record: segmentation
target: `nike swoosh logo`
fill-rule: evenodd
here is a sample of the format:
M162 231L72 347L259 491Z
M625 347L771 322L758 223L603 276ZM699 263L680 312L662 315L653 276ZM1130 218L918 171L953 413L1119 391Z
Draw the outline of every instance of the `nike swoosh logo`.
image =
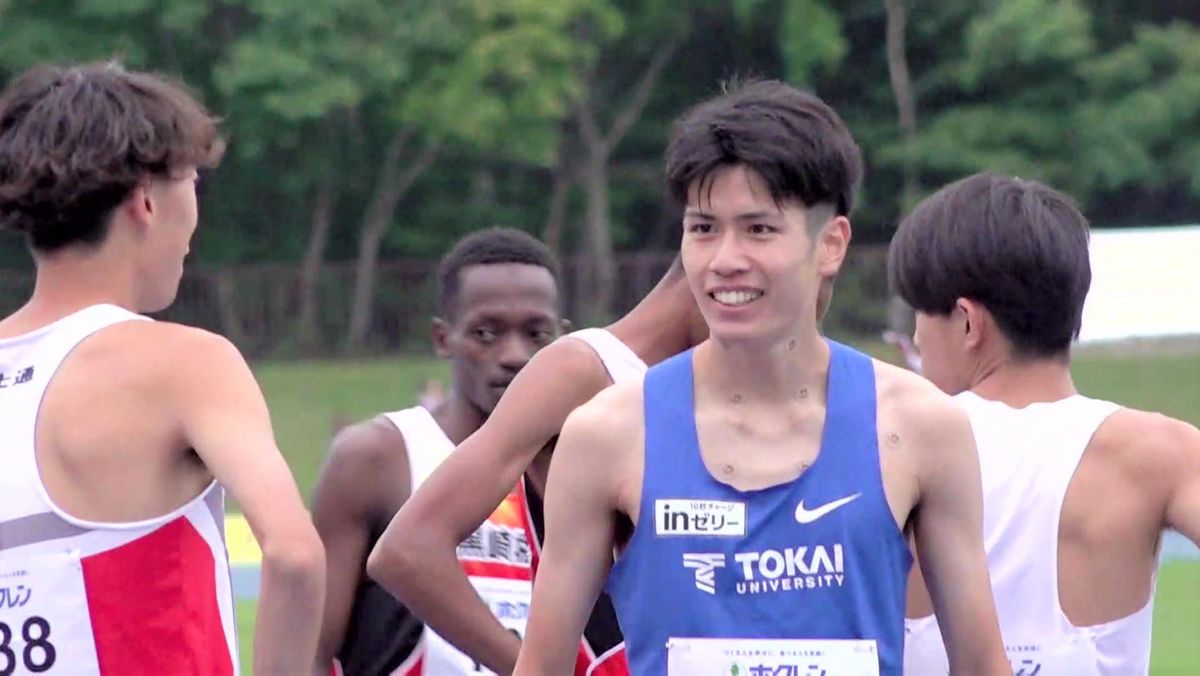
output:
M860 492L825 504L810 510L805 508L803 499L799 502L795 511L795 517L796 521L802 524L811 523L860 497Z

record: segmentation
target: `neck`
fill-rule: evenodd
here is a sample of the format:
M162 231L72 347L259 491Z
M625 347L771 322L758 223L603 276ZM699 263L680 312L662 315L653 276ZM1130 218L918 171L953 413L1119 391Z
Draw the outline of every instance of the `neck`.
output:
M829 347L814 325L809 325L791 338L765 345L761 343L733 343L714 338L698 347L695 355L696 371L703 374L707 389L727 393L742 403L763 402L777 402L823 399L827 383L830 355Z
M132 267L117 261L107 251L82 252L66 250L38 259L34 292L27 303L14 316L21 315L21 324L38 325L59 319L91 305L110 304L138 312L136 287Z
M457 446L482 426L487 417L485 413L456 392L451 392L450 396L433 410L431 414L453 444Z
M1077 390L1071 376L1068 358L1017 359L1006 355L984 363L978 370L970 390L982 398L1001 402L1015 408L1021 408L1034 403L1054 402L1077 394Z
M623 342L648 365L656 364L693 346L690 318L694 300L685 282L657 287L626 315L605 328Z

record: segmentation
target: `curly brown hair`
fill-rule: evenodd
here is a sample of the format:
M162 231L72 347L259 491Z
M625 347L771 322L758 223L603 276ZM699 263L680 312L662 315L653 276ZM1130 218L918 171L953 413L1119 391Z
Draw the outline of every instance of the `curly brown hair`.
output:
M66 67L38 66L16 77L0 95L0 228L25 233L33 250L47 253L73 244L94 245L106 238L111 213L139 183L150 177L167 177L183 168L213 168L219 163L225 147L215 120L181 83L159 74L126 70L114 62Z

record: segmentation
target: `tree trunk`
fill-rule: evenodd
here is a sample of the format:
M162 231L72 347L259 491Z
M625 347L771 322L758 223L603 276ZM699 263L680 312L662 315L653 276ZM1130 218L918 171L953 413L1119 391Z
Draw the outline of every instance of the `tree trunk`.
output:
M570 190L574 182L565 152L560 149L559 157L552 171L552 188L547 219L543 231L543 240L549 249L556 254L560 252L564 227L567 215L567 209ZM567 142L565 137L562 143L563 147Z
M585 152L585 167L582 178L586 192L585 249L582 253L585 285L588 292L583 304L586 321L606 320L612 309L616 278L615 259L609 222L608 165L615 150L642 114L653 90L665 67L682 42L682 35L675 35L658 46L607 132L601 130L588 100L580 101L575 106L575 117ZM594 72L586 77L591 99L599 99Z
M883 0L887 17L887 33L886 46L890 80L896 102L903 146L903 177L901 214L905 214L915 206L919 185L919 180L913 154L917 131L916 107L906 55L906 13L905 0ZM889 326L892 334L903 340L912 335L912 310L898 297L894 297L889 301L888 310Z
M235 345L244 351L250 348L246 343L245 333L242 329L241 319L236 302L236 293L235 266L222 266L207 276L213 285L221 328L221 333Z
M896 101L904 151L902 200L901 211L905 213L914 206L919 188L917 171L913 155L917 130L916 107L906 55L906 15L905 0L884 0L887 19L886 49L891 84Z
M496 201L496 194L497 190L495 173L489 168L483 167L476 171L472 179L469 199L468 203L473 210L495 209Z
M608 322L612 306L616 280L615 259L609 222L609 208L607 156L591 157L583 176L584 187L587 195L584 239L585 253L583 260L584 288L590 290L583 306L583 321L590 323Z
M297 329L299 346L303 354L310 354L317 348L319 340L317 321L319 305L319 280L333 219L334 205L335 182L332 177L328 177L320 183L312 210L310 234L302 264L299 290L300 310Z
M345 343L348 348L353 349L361 346L369 330L372 314L374 281L380 247L397 206L408 190L433 162L441 144L433 140L427 142L419 154L401 171L401 160L409 135L406 130L400 130L393 137L386 149L372 198L364 216L360 236L350 321Z

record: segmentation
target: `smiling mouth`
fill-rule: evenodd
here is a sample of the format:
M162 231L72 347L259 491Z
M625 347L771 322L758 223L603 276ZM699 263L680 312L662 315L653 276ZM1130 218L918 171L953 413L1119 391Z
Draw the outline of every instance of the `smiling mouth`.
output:
M717 290L709 293L709 296L722 305L731 306L740 306L745 305L756 300L762 296L764 292L757 290Z

